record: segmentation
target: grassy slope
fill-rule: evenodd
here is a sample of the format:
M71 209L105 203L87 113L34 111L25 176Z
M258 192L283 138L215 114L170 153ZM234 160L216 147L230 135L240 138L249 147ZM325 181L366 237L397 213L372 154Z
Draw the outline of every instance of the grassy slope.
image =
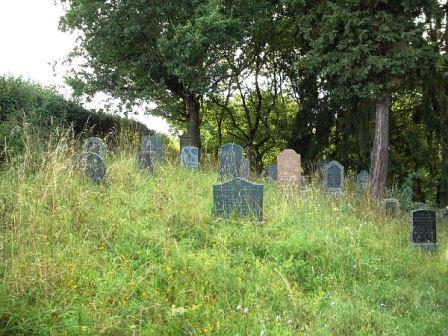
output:
M39 164L28 158L23 159L24 164L0 173L0 334L47 335L259 335L263 331L268 335L448 335L448 286L446 236L444 225L439 225L440 253L431 256L408 246L408 220L404 217L393 220L385 218L376 206L359 197L348 195L341 200L330 199L315 187L300 195L286 195L269 184L265 189L265 223L260 225L247 220L219 220L212 215L212 187L216 174L189 172L168 164L153 177L136 171L132 152L123 151L108 159L110 188L94 186L72 170L73 154L72 146L61 143L58 148L39 155Z

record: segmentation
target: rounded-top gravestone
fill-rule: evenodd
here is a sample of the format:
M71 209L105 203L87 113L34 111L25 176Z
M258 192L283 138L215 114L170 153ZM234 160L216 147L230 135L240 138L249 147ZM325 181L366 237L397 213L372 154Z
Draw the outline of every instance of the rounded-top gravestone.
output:
M83 145L83 152L86 153L91 152L95 153L101 157L104 161L105 155L105 146L104 141L99 138L95 137L92 137L85 139Z
M332 161L327 164L325 168L324 185L326 192L334 196L342 196L343 192L344 184L344 167L337 161Z
M197 147L191 146L183 146L181 150L181 166L183 167L192 169L197 170L199 169L199 150Z
M219 160L218 175L220 179L233 179L241 176L242 171L243 151L243 147L233 143L229 143L222 146L219 151Z
M285 149L277 158L277 183L282 187L301 188L301 160L300 155L296 153L293 149Z

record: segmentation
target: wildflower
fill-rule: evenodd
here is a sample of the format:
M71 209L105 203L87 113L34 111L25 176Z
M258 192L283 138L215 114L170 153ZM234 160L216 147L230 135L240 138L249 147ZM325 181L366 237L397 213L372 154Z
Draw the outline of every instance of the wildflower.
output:
M259 336L265 336L266 335L264 330L260 331L260 332Z
M242 308L242 307L239 303L238 306L237 305L236 310L241 310Z
M275 320L278 321L282 320L280 319L282 318L278 315L277 314Z
M245 309L244 307L243 313L246 315L248 313L249 309L246 307Z
M333 301L329 304L333 307L336 305L336 302Z
M292 324L292 320L290 318L287 322L288 325Z

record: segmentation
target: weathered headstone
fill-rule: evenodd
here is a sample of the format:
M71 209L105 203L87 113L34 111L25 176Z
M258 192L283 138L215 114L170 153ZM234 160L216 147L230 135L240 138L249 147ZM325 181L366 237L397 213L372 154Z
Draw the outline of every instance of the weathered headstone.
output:
M411 212L411 216L410 237L411 243L417 246L423 247L424 249L431 250L435 249L437 247L436 230L437 221L436 216L436 212L431 210L419 209Z
M241 169L241 177L246 180L249 180L250 178L250 160L246 158L247 159L243 159Z
M368 188L369 182L369 178L370 178L369 174L366 170L362 170L362 171L358 173L357 178L357 184L356 184L358 193L359 192L365 192Z
M301 160L300 155L291 149L285 149L277 158L277 183L283 187L300 188L301 184Z
M106 181L106 174L107 170L103 158L96 153L92 152L81 153L80 163L83 170L86 175L91 178L94 183L99 184Z
M155 136L149 135L147 136L143 136L141 142L141 152L154 152L155 156L152 158L156 161L153 162L160 162L163 158L164 144L164 140L162 137L154 135Z
M270 164L269 164L266 170L266 177L268 181L277 181L277 163L272 163Z
M331 162L327 164L325 168L324 183L325 189L328 194L335 196L343 196L344 180L344 168L339 162L335 161L331 161Z
M199 169L199 151L197 147L191 146L183 146L181 150L181 166L183 167L192 169L197 170Z
M252 183L240 178L236 178L231 181L213 186L214 210L215 214L220 217L227 218L234 212L237 216L252 216L261 221L263 217L263 185Z
M398 212L400 208L400 203L398 199L393 198L383 199L383 206L385 211L387 215L391 216L395 216Z
M100 139L96 137L92 137L85 139L83 145L83 153L87 153L91 152L95 153L101 157L104 161L105 155L105 146L104 142Z
M219 161L218 176L222 179L233 179L239 177L241 177L243 156L243 151L242 147L233 143L229 143L222 146L219 151Z

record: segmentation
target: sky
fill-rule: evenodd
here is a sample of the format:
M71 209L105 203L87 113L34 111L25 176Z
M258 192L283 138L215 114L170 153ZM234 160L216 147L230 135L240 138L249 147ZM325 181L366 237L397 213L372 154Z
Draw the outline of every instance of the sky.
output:
M10 75L40 83L46 86L55 86L64 96L69 96L71 91L64 82L65 69L61 66L56 67L57 71L55 75L52 65L55 62L61 62L74 46L74 39L69 33L63 33L58 30L59 19L63 14L63 8L53 0L0 0L0 75ZM132 117L144 123L151 129L164 133L169 133L169 128L165 120L159 117L148 116L141 113ZM90 104L84 104L88 108L102 108L102 101L99 97Z

